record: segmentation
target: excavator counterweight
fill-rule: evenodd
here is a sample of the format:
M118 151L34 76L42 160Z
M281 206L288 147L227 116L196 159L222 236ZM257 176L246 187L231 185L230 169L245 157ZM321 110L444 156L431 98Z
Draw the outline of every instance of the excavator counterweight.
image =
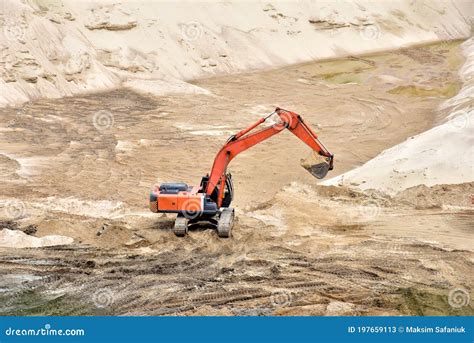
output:
M192 225L204 221L214 226L219 236L225 238L230 237L235 215L234 210L230 207L234 194L232 178L231 174L227 172L227 168L232 159L240 153L261 142L287 129L312 149L319 157L319 162L302 164L312 175L320 179L326 176L329 170L333 169L333 156L319 140L315 132L305 123L300 115L277 107L275 111L243 130L231 136L217 154L210 173L203 177L199 186L189 186L184 183L163 183L154 187L150 195L150 211L158 213L176 213L177 215L173 232L178 236L185 236ZM260 129L256 129L273 115L278 115L280 120L275 124Z

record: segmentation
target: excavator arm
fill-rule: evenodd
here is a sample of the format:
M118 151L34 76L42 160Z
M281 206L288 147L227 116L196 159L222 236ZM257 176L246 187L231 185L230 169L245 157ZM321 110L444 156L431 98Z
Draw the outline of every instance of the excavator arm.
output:
M316 177L321 178L325 176L328 170L333 170L333 156L318 139L316 134L303 120L300 115L293 112L278 108L273 112L247 128L230 137L226 143L220 150L216 156L206 187L205 192L209 197L218 186L219 192L217 200L219 208L221 206L226 178L226 170L229 163L234 158L240 153L280 132L287 129L320 155L326 157L326 167L321 169L321 166L309 171ZM281 121L271 126L251 132L264 122L274 114L278 115Z

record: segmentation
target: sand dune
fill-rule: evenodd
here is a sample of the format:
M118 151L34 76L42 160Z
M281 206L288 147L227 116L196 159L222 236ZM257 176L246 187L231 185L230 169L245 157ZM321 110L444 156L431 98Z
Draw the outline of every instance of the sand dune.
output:
M460 70L460 76L464 83L458 95L445 102L441 107L442 112L447 113L443 123L421 134L409 138L404 142L385 151L360 167L332 179L323 182L322 185L342 185L364 189L374 189L386 192L392 195L406 189L420 184L430 186L441 184L460 184L474 181L474 87L474 37L462 44L466 62Z
M284 1L256 2L202 2L132 1L120 3L116 1L31 0L26 2L3 0L1 9L3 29L0 33L0 106L22 103L40 97L52 98L113 88L122 85L139 91L160 94L201 90L183 86L183 80L264 68L271 68L302 62L391 49L415 44L468 37L470 33L469 16L472 7L470 1L458 0L435 2L402 0L379 3L361 0L340 2Z

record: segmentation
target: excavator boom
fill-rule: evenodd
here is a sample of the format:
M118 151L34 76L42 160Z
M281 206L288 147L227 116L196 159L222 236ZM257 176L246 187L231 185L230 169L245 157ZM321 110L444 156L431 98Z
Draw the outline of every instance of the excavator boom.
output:
M220 180L225 177L225 172L229 163L238 154L282 131L287 129L311 148L320 155L328 158L326 173L322 171L318 174L316 166L309 171L318 178L322 178L326 175L327 171L333 169L333 156L318 139L316 134L303 120L301 116L293 112L278 108L268 116L261 119L247 128L232 136L229 139L216 156L214 162L207 185L206 194L211 195L219 184ZM280 117L281 122L254 132L249 133L265 122L268 118L276 113Z

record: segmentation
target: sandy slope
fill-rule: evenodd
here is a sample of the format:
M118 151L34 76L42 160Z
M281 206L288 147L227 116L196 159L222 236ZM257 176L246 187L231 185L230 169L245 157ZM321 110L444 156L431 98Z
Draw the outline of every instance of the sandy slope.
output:
M469 0L458 0L434 2L401 0L378 3L363 0L324 2L300 1L240 2L193 2L131 1L119 3L114 1L32 0L21 2L14 0L4 0L0 9L2 28L0 35L0 106L23 102L40 97L58 97L116 87L122 84L133 89L160 94L168 92L207 92L179 81L212 75L287 65L311 60L390 49L425 42L467 37L470 30L469 20L473 10Z
M474 181L474 37L462 44L466 61L460 72L460 76L464 83L462 88L457 95L443 104L441 108L446 117L442 124L418 135L411 137L404 142L385 151L362 166L337 177L323 182L322 185L343 185L355 187L362 189L374 189L386 192L392 195L402 190L421 184L429 186L440 184L458 184Z

